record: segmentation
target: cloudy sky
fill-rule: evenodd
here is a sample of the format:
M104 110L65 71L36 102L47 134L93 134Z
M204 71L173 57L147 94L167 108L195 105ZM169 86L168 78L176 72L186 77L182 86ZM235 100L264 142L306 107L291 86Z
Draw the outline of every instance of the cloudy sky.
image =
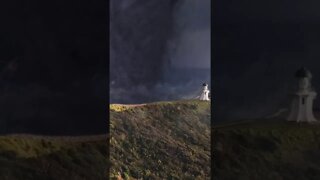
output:
M304 1L294 0L289 1L285 0L274 1L266 0L257 1L249 0L242 1L230 0L225 1L215 1L213 12L213 25L214 29L212 46L214 50L212 64L213 62L213 80L214 84L213 91L215 95L215 106L214 111L217 121L228 119L229 120L248 118L260 118L272 114L282 108L288 108L290 101L290 95L296 82L293 75L296 70L303 66L307 67L313 74L313 78L312 83L316 89L320 90L320 73L319 69L320 65L320 33L320 13L318 10L320 6L319 1L313 0ZM320 109L319 97L315 102L315 108Z
M90 2L83 0L74 2L59 0L47 2L36 0L27 3L21 0L0 1L1 24L0 36L0 133L31 133L63 135L104 133L107 129L104 127L106 114L105 109L107 96L107 77L106 73L107 59L106 55L107 47L107 33L106 1L100 0Z
M199 1L189 0L185 0L177 9L175 13L175 26L177 35L174 39L175 43L177 43L177 46L173 54L172 62L174 66L183 67L191 67L206 68L210 68L210 57L211 53L210 42L210 30L211 22L210 20L211 16L210 12L211 12L210 0L203 0Z
M210 81L210 0L203 0L199 1L189 0L120 0L111 2L110 31L110 103L132 103L179 99L187 97L194 96L197 90L204 81Z

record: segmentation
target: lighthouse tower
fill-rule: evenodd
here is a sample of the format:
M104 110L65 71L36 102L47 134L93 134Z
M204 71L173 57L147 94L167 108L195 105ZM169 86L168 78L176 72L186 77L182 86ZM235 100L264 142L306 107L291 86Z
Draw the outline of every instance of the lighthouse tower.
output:
M208 84L204 83L203 84L203 88L202 92L200 96L200 100L206 101L210 101L209 97L209 93L210 91L208 89Z
M293 93L293 97L290 112L288 117L287 118L288 121L303 122L315 122L317 121L314 116L313 113L313 101L315 98L317 94L312 88L311 83L312 74L305 68L300 68L295 74L296 79L297 77L298 83L298 87L297 92Z

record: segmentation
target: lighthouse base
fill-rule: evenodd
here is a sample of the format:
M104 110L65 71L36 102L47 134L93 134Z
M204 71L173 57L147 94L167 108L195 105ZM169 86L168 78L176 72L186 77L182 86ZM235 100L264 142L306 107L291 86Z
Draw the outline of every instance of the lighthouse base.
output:
M314 117L313 112L313 101L316 96L316 93L314 92L309 92L307 93L298 93L294 94L294 96L290 111L289 115L287 118L288 121L300 122L304 122L311 123L318 122L316 118Z

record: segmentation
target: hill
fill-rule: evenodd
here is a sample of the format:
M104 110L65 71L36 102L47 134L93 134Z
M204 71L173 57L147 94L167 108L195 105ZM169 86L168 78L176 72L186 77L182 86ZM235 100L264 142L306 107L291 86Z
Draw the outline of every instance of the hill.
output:
M320 179L320 126L318 125L289 123L284 121L274 119L269 121L250 121L242 123L237 123L226 125L219 125L213 128L212 135L214 143L213 146L213 168L212 172L214 177L219 180L234 179L238 180L255 179L266 179L301 180Z
M115 104L110 105L110 158L111 162L110 179L115 179L119 173L124 178L139 179L137 178L150 179L210 179L210 103L196 100L187 100L185 101L161 102L131 106Z
M68 180L75 179L79 180L98 179L105 179L107 163L106 148L107 150L106 136L103 135L99 136L60 137L51 137L27 135L21 135L16 135L0 136L0 169L1 179L6 180L32 180L36 179L57 180Z

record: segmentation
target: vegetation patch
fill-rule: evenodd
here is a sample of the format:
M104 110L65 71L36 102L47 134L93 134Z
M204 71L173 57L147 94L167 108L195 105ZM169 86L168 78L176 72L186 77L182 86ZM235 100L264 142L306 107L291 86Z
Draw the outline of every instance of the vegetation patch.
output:
M214 128L212 132L214 140L213 159L214 159L212 172L215 178L223 180L226 179L272 179L297 180L320 179L320 129L320 125L298 124L281 121L259 121L243 124L236 124L229 126L222 126Z
M116 179L121 176L124 179L202 179L200 180L210 179L210 103L196 100L187 100L185 101L177 101L150 103L143 106L137 106L121 111L110 110L110 158L111 162L110 173L110 179Z
M0 169L1 179L16 180L32 180L36 179L61 180L79 179L80 180L94 179L101 180L106 178L107 158L107 149L106 136L93 136L71 137L50 137L26 135L9 135L0 137Z

